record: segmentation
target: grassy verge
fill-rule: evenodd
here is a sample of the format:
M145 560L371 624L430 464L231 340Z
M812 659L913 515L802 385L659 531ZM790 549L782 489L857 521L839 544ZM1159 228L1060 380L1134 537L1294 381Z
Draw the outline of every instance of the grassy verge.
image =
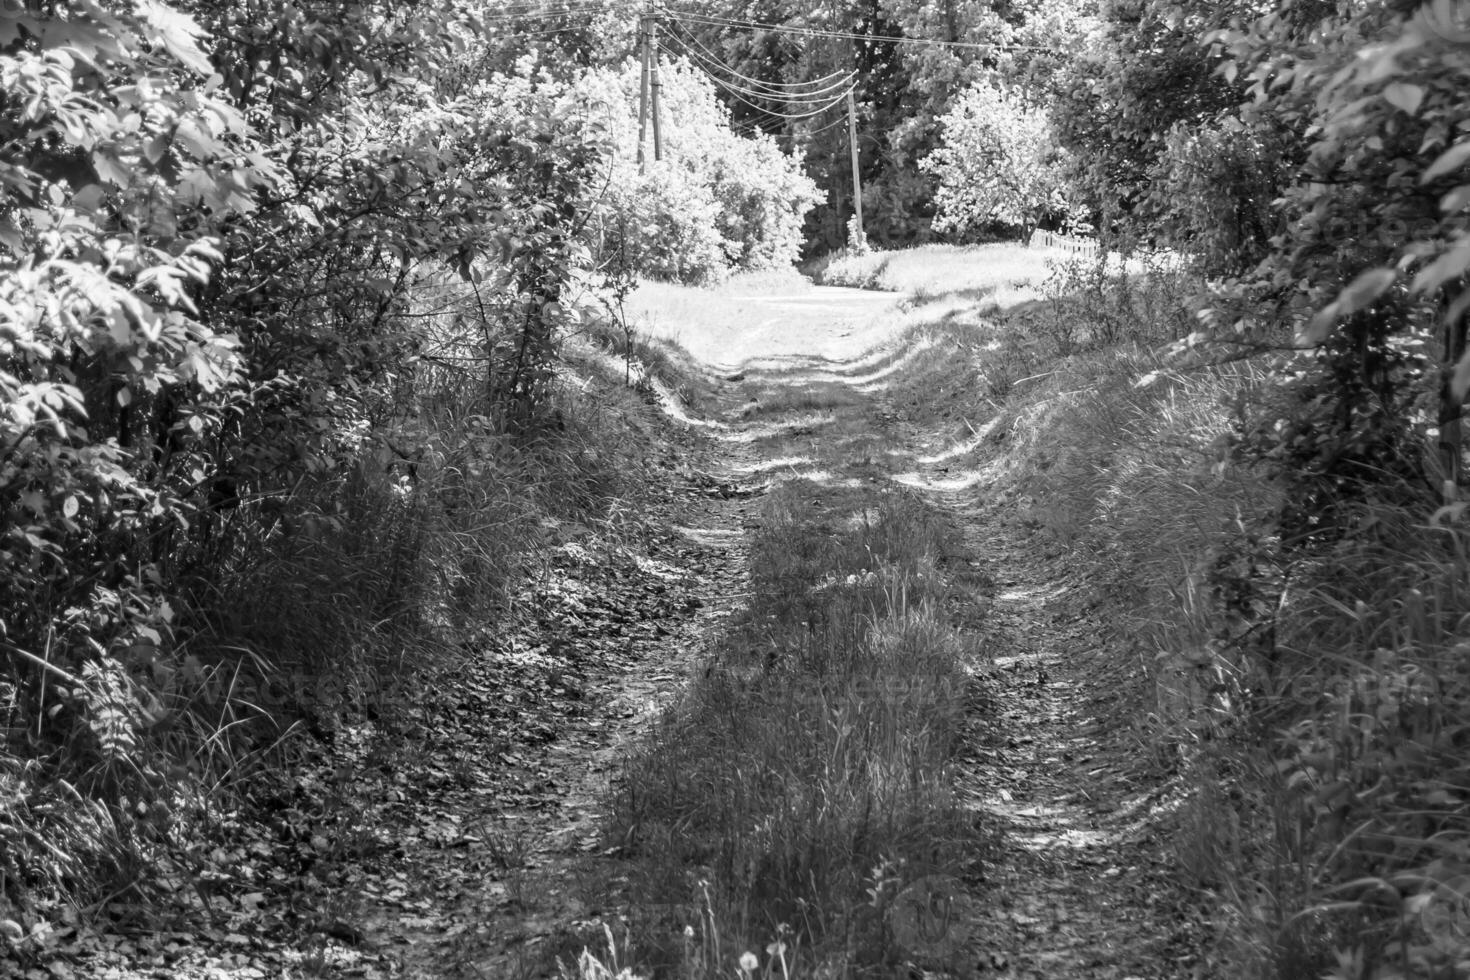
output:
M1388 478L1339 491L1349 500L1335 517L1350 536L1284 541L1280 521L1297 474L1237 454L1239 433L1292 413L1265 358L1181 370L1163 349L1189 331L1189 277L1158 265L1125 275L1075 263L1041 281L1037 296L1004 312L960 303L955 295L920 297L938 315L919 328L932 346L914 371L923 384L898 383L891 395L914 416L950 423L956 444L983 433L951 466L982 471L983 483L1051 550L1069 555L1097 602L1112 611L1112 645L1146 680L1131 696L1142 764L1180 778L1189 791L1172 820L1180 873L1216 899L1219 932L1214 971L1231 977L1464 977L1470 951L1463 896L1470 862L1469 678L1461 625L1470 609L1470 536L1454 513L1439 514L1431 484Z
M752 600L679 706L668 715L652 745L629 763L609 835L636 857L634 945L644 969L697 978L729 975L741 953L751 952L773 972L779 959L794 975L843 976L898 963L903 954L888 931L886 911L903 887L928 875L965 873L954 856L973 853L977 829L951 796L949 776L967 682L964 644L942 621L943 584L935 566L945 528L937 515L912 497L891 492L876 501L794 480L780 486L765 502L752 554Z
M398 396L342 462L284 486L240 485L211 530L181 529L171 560L182 569L169 623L139 634L133 646L114 650L56 709L24 702L13 677L0 677L0 922L0 970L44 956L50 930L123 905L145 920L167 912L200 922L236 892L250 894L255 866L292 858L255 806L298 808L327 825L354 806L350 799L291 797L347 728L368 728L439 694L424 678L467 655L541 551L569 539L616 538L627 533L654 454L650 410L614 376L599 374L574 350L569 360L582 366L558 384L547 426L533 438L505 436L493 420L482 369L474 357L427 359L403 379ZM453 336L445 314L442 354L476 353L486 324ZM57 722L42 730L30 720L39 715Z

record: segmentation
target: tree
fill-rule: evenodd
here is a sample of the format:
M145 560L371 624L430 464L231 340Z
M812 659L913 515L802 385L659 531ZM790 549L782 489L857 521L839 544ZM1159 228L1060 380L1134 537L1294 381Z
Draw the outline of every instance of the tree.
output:
M637 164L639 63L585 72L567 89L568 104L597 105L605 118L615 150L608 164L607 192L593 220L600 233L599 258L615 255L642 274L685 281L717 280L732 271L789 267L799 257L803 219L822 198L796 157L781 150L773 137L758 131L747 136L732 131L729 109L717 100L711 80L686 60L678 57L660 68L664 122L663 161Z
M1256 269L1225 284L1214 317L1215 336L1240 343L1290 343L1315 353L1316 370L1303 375L1304 410L1263 442L1288 463L1305 490L1295 496L1297 530L1343 532L1331 518L1337 503L1394 479L1421 486L1434 465L1422 458L1413 420L1433 383L1429 363L1439 359L1444 380L1435 396L1441 447L1439 465L1453 498L1459 479L1459 400L1470 373L1462 358L1463 316L1470 303L1463 279L1470 264L1463 171L1470 152L1454 138L1470 120L1461 96L1470 68L1452 4L1440 2L1412 11L1402 3L1377 3L1327 18L1295 5L1209 37L1234 59L1221 69L1249 81L1251 99L1240 109L1243 121L1258 128L1269 124L1304 136L1301 168L1279 193L1279 212L1286 229Z
M350 521L344 488L354 475L381 471L376 451L417 404L401 395L421 366L426 319L413 315L410 300L422 284L452 278L491 296L474 326L496 352L513 349L475 409L505 430L535 430L547 408L559 329L568 321L563 287L587 268L580 237L605 149L595 128L544 101L498 113L481 84L475 40L486 32L475 3L291 2L10 3L0 6L0 686L11 710L0 747L7 773L23 773L31 810L59 823L101 816L113 831L75 836L97 850L76 867L95 867L102 895L110 868L130 883L139 857L169 834L177 800L171 753L204 748L148 733L183 718L176 731L244 732L226 713L246 705L274 671L362 669L362 636L252 644L229 630L271 629L272 623L230 623L231 584L295 545L303 527L341 527ZM27 887L40 878L15 808L0 808L0 889ZM419 609L385 577L381 592L364 596L375 622L399 623L400 609ZM284 587L281 594L313 613L343 601L348 585ZM223 707L198 679L216 670L232 679ZM13 757L46 758L44 765L7 766Z
M962 231L992 223L1018 228L1024 239L1046 214L1064 210L1061 160L1051 141L1046 114L988 82L971 85L942 119L943 135L941 144L920 166L938 177L936 228Z
M1255 15L1247 3L1176 2L1172 0L1106 0L1100 6L1099 23L1078 42L1070 58L1041 61L1055 71L1041 77L1057 143L1069 154L1074 202L1094 212L1101 230L1135 240L1157 235L1159 208L1143 213L1141 209L1160 168L1172 138L1181 151L1189 136L1211 127L1242 102L1242 87L1215 71L1222 58L1199 44L1204 32Z
M763 85L791 85L851 70L857 74L854 90L865 214L873 240L896 247L926 240L933 235L935 179L917 165L938 143L938 120L956 94L983 73L1017 67L1008 44L1046 45L1046 26L1055 24L1055 5L1036 3L989 4L975 0L842 0L836 3L811 0L743 0L712 16L684 21L673 12L670 43L695 45L691 59L711 68L711 58L700 55L700 48L717 57L719 64ZM757 126L783 139L783 145L804 155L810 173L828 194L827 203L811 211L806 230L809 249L838 248L847 240L847 222L853 210L848 140L840 100L827 113L810 119L786 119L783 115L800 115L804 108L759 95L724 93L736 126ZM754 24L769 24L780 30L756 30Z

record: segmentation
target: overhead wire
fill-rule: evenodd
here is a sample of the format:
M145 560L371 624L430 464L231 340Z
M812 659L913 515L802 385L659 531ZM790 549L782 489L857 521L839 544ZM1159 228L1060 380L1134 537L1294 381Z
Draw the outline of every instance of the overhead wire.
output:
M671 22L670 39L677 41L689 63L700 70L731 98L765 116L790 122L798 122L819 116L846 100L857 84L857 72L835 72L806 83L768 83L739 71L727 64L682 25ZM780 103L797 111L783 112L755 102L752 98L768 103Z
M692 49L684 48L682 53L692 63L712 75L720 75L726 87L750 96L770 101L797 104L813 104L826 101L829 97L842 94L855 80L855 74L850 74L842 78L840 83L821 89L803 93L795 91L776 91L758 86L753 86L730 80L724 65L712 61Z
M533 31L515 31L507 33L496 33L490 36L497 40L539 37L557 34L578 32L584 28L570 26Z
M739 94L728 90L731 97L751 108L770 117L791 121L798 121L813 118L821 115L834 106L845 101L847 95L846 91L824 105L810 111L799 113L785 113L772 110L751 101ZM716 84L721 84L716 78Z
M809 139L822 135L840 126L845 126L848 122L848 117L844 114L833 121L813 130L798 130L791 134L792 138Z
M819 117L842 102L856 89L857 72L840 70L805 82L773 82L756 78L729 66L688 28L690 24L748 30L767 30L793 35L843 37L867 40L885 40L882 36L848 34L726 18L685 11L665 11L673 17L666 22L672 29L668 37L677 41L686 59L733 99L766 117L797 123ZM510 25L528 19L542 20L612 11L616 0L572 0L556 7L534 2L510 3L482 20L491 26ZM580 27L564 27L496 33L498 39L541 37L575 31ZM808 138L829 131L845 121L841 118L818 128L794 134ZM792 112L777 111L751 99L801 108ZM757 122L750 122L751 132L760 128Z
M726 87L756 97L779 102L811 104L824 101L828 98L846 90L855 79L855 74L850 74L842 79L840 83L823 89L802 93L794 91L774 91L763 87L746 85L723 78ZM686 58L710 74L723 73L725 66L711 61L691 49L685 48L683 52Z
M979 50L1024 50L1054 52L1058 50L1052 46L1002 42L975 42L914 38L897 35L883 35L800 27L721 17L694 12L669 9L666 13L687 23L752 31L763 31L801 36L888 42L937 47L963 48Z
M835 87L801 97L791 94L777 93L741 85L718 77L715 68L724 66L714 66L699 55L685 48L684 53L692 65L699 68L718 85L733 94L739 94L774 102L780 102L790 105L810 106L819 104L826 105L830 104L834 97L839 100L845 97L855 78L852 74L844 78L841 87Z
M811 118L822 114L832 107L846 100L848 94L855 89L855 81L832 99L809 111L794 113L784 113L773 110L749 100L721 79L707 72L705 72L716 85L726 90L732 98L765 115L790 121L794 121Z
M816 94L828 90L834 90L847 82L854 73L850 71L835 71L820 78L798 83L771 82L746 75L724 63L719 56L705 45L691 32L681 24L675 22L670 25L677 31L680 41L686 48L691 43L729 74L757 88L771 89L775 92L794 92L799 89L813 88L817 91L801 93L805 94Z

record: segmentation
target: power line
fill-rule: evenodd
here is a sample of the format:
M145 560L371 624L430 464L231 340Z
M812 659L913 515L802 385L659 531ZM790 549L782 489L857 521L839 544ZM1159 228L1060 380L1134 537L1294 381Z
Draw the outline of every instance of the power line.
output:
M748 31L763 31L809 37L821 37L867 41L877 41L926 46L998 51L1025 50L1057 53L1059 49L1050 46L1013 43L949 41L934 39L911 38L898 35L880 35L787 26L732 18L723 18L692 12L670 11L671 16L686 23Z
M700 69L716 83L727 91L773 102L782 102L788 105L802 105L829 104L833 98L841 99L856 76L848 72L837 86L801 95L745 86L717 77L714 68L725 69L723 65L712 66L710 62L686 46L683 52L691 64Z
M823 101L840 93L847 85L851 84L855 76L851 73L841 76L837 83L827 87L803 92L795 90L780 90L760 85L758 81L729 70L728 66L713 62L693 49L684 45L684 54L687 59L710 74L722 74L728 86L745 94L771 101L809 104ZM731 74L740 81L730 81ZM753 82L756 84L741 84Z
M797 130L791 134L791 139L804 139L808 140L828 132L840 126L845 126L849 121L845 114L840 116L833 121L813 130Z
M855 87L855 81L831 98L816 108L805 112L789 113L778 112L760 105L747 99L736 89L719 77L705 71L706 76L718 86L725 90L734 99L757 111L769 116L790 121L795 121L812 118L825 112L833 106L845 100Z
M745 75L727 64L681 24L673 23L674 27L686 49L691 42L722 70L754 87L771 90L773 94L795 93L799 89L814 89L801 95L824 95L839 88L851 78L852 72L836 71L817 79L799 83L771 82Z
M597 15L615 13L611 8L599 1L580 5L574 4L570 6L548 10L529 9L519 12L498 11L493 15L488 15L481 18L481 23L489 27L536 22L544 23L571 20L579 21L578 29L588 29L591 25L591 19Z
M512 39L529 38L576 32L584 29L578 26L563 27L532 31L517 31L505 33L495 33L489 36L498 41Z

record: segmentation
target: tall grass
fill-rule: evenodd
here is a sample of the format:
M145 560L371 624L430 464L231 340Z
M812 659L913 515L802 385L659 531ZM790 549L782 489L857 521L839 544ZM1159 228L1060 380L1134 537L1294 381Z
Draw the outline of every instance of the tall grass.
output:
M75 679L77 703L58 703L51 712L73 734L60 741L28 721L50 705L22 704L18 687L0 676L0 919L43 922L62 901L93 907L121 898L139 904L188 895L203 869L200 855L219 814L273 798L285 784L275 776L299 757L302 734L328 739L344 725L436 694L424 678L461 656L545 547L567 534L617 535L630 509L618 505L645 485L652 434L637 418L646 409L616 376L567 377L541 432L511 439L497 421L483 373L473 358L441 357L406 373L353 456L283 487L243 487L206 533L193 529L169 623L136 634L131 647L109 650L96 671ZM471 319L443 314L439 354L475 354L498 326Z
M966 685L966 647L938 613L943 587L935 566L942 527L936 515L910 497L891 495L872 511L840 515L813 501L815 485L791 480L769 495L751 557L754 600L646 750L628 765L610 834L636 852L641 873L634 899L642 948L650 951L648 967L698 978L728 975L740 950L761 950L780 937L792 953L783 969L835 976L897 963L901 953L886 929L887 906L903 886L931 873L965 871L953 862L978 831L951 794L949 780ZM726 959L688 956L686 926L707 949L731 951Z
M1236 860L1223 862L1227 878L1257 883L1254 901L1238 902L1237 955L1257 961L1265 974L1287 978L1309 970L1348 980L1385 976L1461 976L1470 952L1462 888L1470 849L1470 813L1465 802L1470 783L1470 665L1461 633L1470 607L1470 538L1463 528L1432 524L1422 516L1434 507L1427 492L1419 515L1400 503L1364 502L1359 517L1370 532L1323 553L1283 553L1269 542L1257 549L1256 562L1276 568L1255 580L1256 601L1274 606L1269 617L1256 617L1271 629L1271 642L1236 646L1236 688L1245 696L1244 715L1257 723L1257 741L1227 741L1218 753L1228 760L1266 756L1271 766L1258 791L1270 821L1249 810ZM1284 878L1276 869L1296 869Z
M967 330L983 372L999 378L986 392L1000 411L1000 493L1016 503L1019 517L1070 550L1113 615L1115 648L1136 658L1150 689L1135 693L1146 741L1162 747L1153 763L1186 776L1192 795L1177 815L1173 838L1181 872L1218 897L1220 937L1213 968L1220 976L1298 978L1462 977L1470 970L1470 934L1464 896L1470 861L1470 662L1461 636L1470 606L1470 535L1450 516L1435 522L1435 502L1425 488L1397 484L1363 488L1347 522L1358 534L1331 544L1284 544L1275 533L1285 494L1279 472L1242 462L1232 450L1234 436L1261 414L1281 410L1276 377L1255 360L1181 371L1161 351L1188 330L1188 275L1169 266L1124 276L1090 264L1072 264L1043 285L1044 301L1017 309L992 332Z

